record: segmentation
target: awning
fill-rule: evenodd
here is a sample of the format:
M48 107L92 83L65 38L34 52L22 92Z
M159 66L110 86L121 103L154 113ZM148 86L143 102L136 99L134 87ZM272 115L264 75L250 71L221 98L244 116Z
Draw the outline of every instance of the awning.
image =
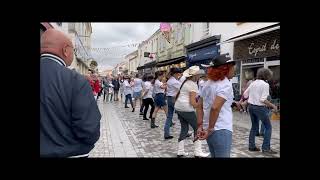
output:
M144 69L144 66L141 66L137 67L137 70L140 70Z
M142 66L140 66L136 69L139 70L149 68L155 67L156 63L156 61L152 61L152 62L147 63Z
M180 56L182 57L179 57L163 61L157 63L156 66L156 67L160 67L173 64L176 64L184 61L186 58L185 56Z
M188 45L186 46L185 47L187 51L187 52L194 51L194 50L206 47L206 46L215 45L220 41L221 35L215 35L217 36L213 36L196 42Z
M280 29L280 23L276 23L276 24L262 28L252 31L251 31L247 33L235 36L226 40L222 42L217 44L218 45L226 43L228 43L241 40L249 38L260 35L261 34L265 33L279 29Z

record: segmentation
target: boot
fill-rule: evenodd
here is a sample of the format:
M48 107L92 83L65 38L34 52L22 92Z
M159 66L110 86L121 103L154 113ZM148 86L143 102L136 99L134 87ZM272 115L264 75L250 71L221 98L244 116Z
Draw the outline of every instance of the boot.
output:
M151 128L155 128L159 126L155 125L155 118L151 118Z
M178 148L177 157L180 158L184 156L188 156L188 152L187 154L184 150L184 140L181 140L178 144Z
M203 153L202 150L201 145L202 145L200 140L196 140L194 143L194 154L195 158L208 157L210 153Z

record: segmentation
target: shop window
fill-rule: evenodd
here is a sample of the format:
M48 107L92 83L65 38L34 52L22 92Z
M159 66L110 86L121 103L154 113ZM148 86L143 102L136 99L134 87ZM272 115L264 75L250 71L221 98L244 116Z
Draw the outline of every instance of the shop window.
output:
M247 64L254 63L264 62L264 58L253 58L255 59L251 59L243 60L243 64Z

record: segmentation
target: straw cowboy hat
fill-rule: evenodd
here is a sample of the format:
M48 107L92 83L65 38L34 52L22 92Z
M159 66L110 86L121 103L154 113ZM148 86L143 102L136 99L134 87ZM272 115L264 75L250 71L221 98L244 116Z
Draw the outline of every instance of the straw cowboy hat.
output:
M196 75L201 75L199 74L203 73L199 67L200 66L192 66L190 67L186 70L183 72L183 76L186 77L190 77Z
M207 64L201 64L201 66L206 67L217 67L222 65L231 63L235 64L235 61L230 59L232 58L229 55L229 53L225 53L227 54L223 54L216 57L212 59L210 63L206 65Z

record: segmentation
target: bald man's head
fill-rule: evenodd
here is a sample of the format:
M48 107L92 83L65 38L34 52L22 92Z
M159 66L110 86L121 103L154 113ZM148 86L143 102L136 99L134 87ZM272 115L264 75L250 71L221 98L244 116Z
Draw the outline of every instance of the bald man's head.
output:
M74 53L73 48L72 42L71 41L63 32L53 29L49 29L44 32L41 37L41 54L46 53L50 53L56 55L64 60L68 67L69 66L70 66L73 60Z

